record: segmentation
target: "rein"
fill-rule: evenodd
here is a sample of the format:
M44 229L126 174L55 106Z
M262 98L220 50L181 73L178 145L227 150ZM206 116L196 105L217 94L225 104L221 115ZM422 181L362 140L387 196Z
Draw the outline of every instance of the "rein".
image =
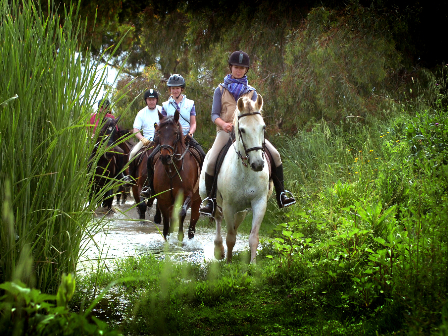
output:
M175 168L176 172L182 182L182 179L179 172L183 170L183 165L184 161L183 160L185 156L188 151L188 146L185 146L185 149L182 154L180 154L176 153L176 148L180 142L181 146L182 145L180 141L180 135L182 132L181 128L178 134L177 132L177 136L175 141L174 142L173 146L170 145L160 144L160 150L165 149L167 149L169 153L168 155L171 159L172 163L175 161L181 162L181 166L179 170L175 164L173 164L174 168ZM171 179L177 174L171 175L168 172L165 167L165 172L166 172L170 179ZM171 173L171 168L170 171Z
M261 150L264 154L265 150L265 142L263 138L263 143L261 147L260 146L250 147L252 148L247 148L241 133L240 132L239 127L237 130L243 146L246 156L244 157L235 147L235 150L238 156L241 160L243 165L246 167L248 166L249 157L249 153L252 151ZM258 111L254 112L250 112L238 115L238 120L243 117L255 115L260 115L262 114Z

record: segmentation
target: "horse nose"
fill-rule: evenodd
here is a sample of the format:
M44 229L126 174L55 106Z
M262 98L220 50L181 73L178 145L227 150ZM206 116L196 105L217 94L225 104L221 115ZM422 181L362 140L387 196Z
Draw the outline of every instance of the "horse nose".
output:
M264 166L264 161L262 160L256 160L255 162L251 163L251 166L252 170L257 171L257 172L263 170Z

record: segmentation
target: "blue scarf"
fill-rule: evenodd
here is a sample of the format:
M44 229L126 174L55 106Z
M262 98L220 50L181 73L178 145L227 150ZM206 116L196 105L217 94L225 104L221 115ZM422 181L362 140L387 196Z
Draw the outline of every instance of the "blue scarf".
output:
M224 79L224 83L220 84L229 91L233 96L236 102L240 96L250 91L255 91L255 88L251 87L248 83L247 76L243 76L242 78L238 79L232 78L230 74L228 74Z

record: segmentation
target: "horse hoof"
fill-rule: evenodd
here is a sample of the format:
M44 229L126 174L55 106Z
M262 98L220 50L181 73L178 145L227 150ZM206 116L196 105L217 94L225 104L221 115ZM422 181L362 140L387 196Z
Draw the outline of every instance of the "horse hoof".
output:
M224 259L225 256L224 247L220 247L222 248L215 248L214 254L216 259L220 260Z

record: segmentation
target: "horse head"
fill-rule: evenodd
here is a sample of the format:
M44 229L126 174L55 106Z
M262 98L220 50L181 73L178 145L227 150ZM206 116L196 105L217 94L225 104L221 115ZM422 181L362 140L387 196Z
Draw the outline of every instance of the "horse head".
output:
M101 124L102 126L98 133L98 138L102 141L106 141L107 138L107 146L111 146L113 142L117 140L117 136L119 135L117 131L117 124L121 117L116 118L116 119L108 117L104 117L102 120Z
M237 108L234 119L235 134L237 147L238 156L241 158L244 165L249 165L252 170L257 171L263 170L264 166L264 160L263 156L264 152L264 135L266 127L261 112L263 101L262 96L258 94L256 102L246 97L239 98L237 102Z
M176 153L176 149L179 144L183 147L183 137L182 128L179 122L179 113L177 110L174 115L175 116L167 117L163 116L159 111L159 123L155 129L156 137L160 147L161 160L164 165L171 164Z

